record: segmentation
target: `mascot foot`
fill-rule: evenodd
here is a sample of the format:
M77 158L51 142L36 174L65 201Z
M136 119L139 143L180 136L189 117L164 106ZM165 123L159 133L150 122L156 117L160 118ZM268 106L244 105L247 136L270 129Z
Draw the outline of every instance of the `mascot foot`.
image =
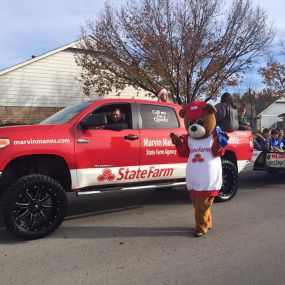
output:
M195 237L201 237L205 235L205 233L201 232L196 232L195 235Z

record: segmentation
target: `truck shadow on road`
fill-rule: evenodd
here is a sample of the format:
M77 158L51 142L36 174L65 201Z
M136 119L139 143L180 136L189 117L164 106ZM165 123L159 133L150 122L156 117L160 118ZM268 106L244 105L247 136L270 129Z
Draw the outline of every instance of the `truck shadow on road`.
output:
M190 200L188 195L188 191L184 188L179 189L155 190L139 190L127 192L107 193L86 197L81 197L69 199L69 210L67 216L65 220L69 220L105 214L142 208L148 205L166 205L185 204L189 204Z
M181 236L192 237L194 238L194 228L186 227L125 227L107 226L74 227L69 227L61 226L56 232L49 236L44 239L93 239L116 238L139 237L177 237ZM0 231L0 244L12 244L30 242L32 241L26 241L13 236L12 234L2 228Z
M59 229L58 233L54 235L54 238L60 238L64 235L64 238L79 238L94 239L124 237L154 237L188 236L192 237L195 229L188 227L152 227L121 227L111 226L79 227L64 227L64 226Z

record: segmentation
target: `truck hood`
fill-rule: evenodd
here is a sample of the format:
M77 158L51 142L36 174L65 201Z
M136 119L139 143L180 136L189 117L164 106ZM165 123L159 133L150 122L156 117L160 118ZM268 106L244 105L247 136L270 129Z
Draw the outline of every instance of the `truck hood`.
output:
M60 125L32 125L18 126L0 127L0 138L7 138L11 141L16 140L25 141L37 139L41 139L45 140L50 139L61 139L68 138L72 137L72 124L62 124Z

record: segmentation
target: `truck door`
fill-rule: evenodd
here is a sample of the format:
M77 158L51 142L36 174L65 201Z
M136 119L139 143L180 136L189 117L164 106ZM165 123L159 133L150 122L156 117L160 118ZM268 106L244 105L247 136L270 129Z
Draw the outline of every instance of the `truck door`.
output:
M180 121L177 115L177 110L170 105L166 106L153 104L138 104L139 114L140 118L139 119L141 144L141 150L140 154L141 160L141 171L143 171L144 175L141 174L141 180L149 181L156 180L168 180L185 179L186 158L179 157L177 153L176 148L172 143L170 137L170 133L173 132L178 135L181 135L186 133L184 126L181 126Z
M102 105L94 110L89 114L105 114L109 118L114 110L119 108L123 116L123 121L127 124L127 128L122 130L108 130L108 125L102 128L82 130L80 128L80 122L75 128L75 143L76 165L76 171L78 183L78 188L94 186L107 186L125 182L125 173L130 168L139 168L139 162L140 149L139 138L139 132L136 126L137 122L133 110L135 105L128 103L118 103L114 104L108 104Z

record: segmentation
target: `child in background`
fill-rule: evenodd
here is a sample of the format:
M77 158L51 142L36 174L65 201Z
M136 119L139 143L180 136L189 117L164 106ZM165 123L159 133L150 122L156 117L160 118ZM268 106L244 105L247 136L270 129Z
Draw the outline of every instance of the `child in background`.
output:
M263 151L270 151L271 149L271 133L269 129L268 128L264 128L262 132L262 134L257 133L257 135L256 140L260 147L260 150Z
M262 169L264 168L266 161L266 156L267 152L271 151L271 133L270 129L266 128L264 128L262 132L262 134L257 133L256 140L256 141L259 146L259 150L262 151L256 159L255 163L255 167Z
M157 93L158 101L165 102L169 101L168 100L168 94L167 90L163 88L164 89L162 89Z
M248 120L247 121L246 111L244 107L240 107L239 109L238 120L239 126L239 130L250 130L250 126Z
M271 145L272 151L277 152L284 152L283 148L282 150L283 144L283 142L278 138L279 136L279 131L277 129L273 129L271 132Z
M284 134L284 130L280 130L279 133L278 137L281 142L280 146L284 151L285 147L285 141Z

